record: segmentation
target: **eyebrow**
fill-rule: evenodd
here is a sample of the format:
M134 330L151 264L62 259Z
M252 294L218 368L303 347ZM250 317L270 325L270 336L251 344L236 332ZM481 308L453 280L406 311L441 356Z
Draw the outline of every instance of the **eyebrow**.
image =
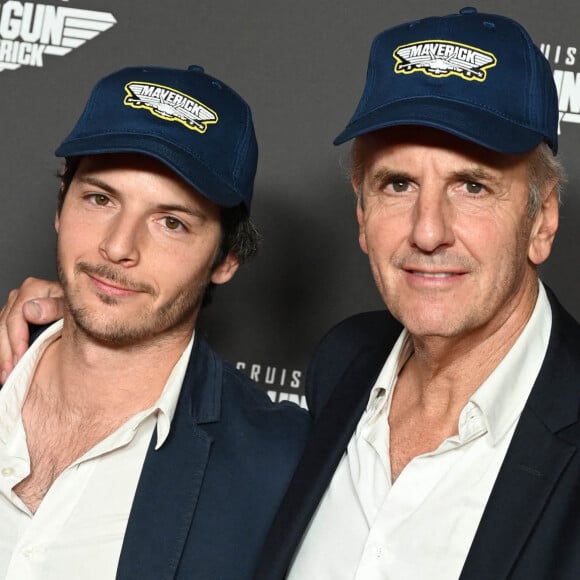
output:
M456 181L479 182L483 181L494 184L498 184L498 177L493 173L478 165L472 167L464 170L455 171L450 174L451 178ZM370 183L371 189L383 186L387 183L394 180L409 181L414 181L415 179L409 172L402 170L394 170L387 167L383 167L376 170L372 175L370 179Z
M85 184L94 186L104 190L108 193L119 195L121 192L106 182L94 177L88 176L81 176L76 178L80 182Z
M172 213L175 212L183 213L192 217L201 219L206 220L206 214L201 211L191 207L185 206L178 204L160 204L156 206L159 211Z
M379 169L373 173L370 179L370 183L371 189L383 186L387 183L394 180L409 181L413 181L411 174L405 171L393 170L385 167Z
M492 183L497 183L498 181L497 176L491 172L479 166L476 166L470 169L454 172L453 171L452 176L457 180L480 182L481 181L486 181Z
M158 211L173 213L171 212L179 212L191 216L191 217L205 220L207 216L203 211L196 208L187 206L180 204L158 204L155 206ZM96 187L112 195L121 196L122 192L108 183L98 178L90 176L82 176L78 178L79 182Z

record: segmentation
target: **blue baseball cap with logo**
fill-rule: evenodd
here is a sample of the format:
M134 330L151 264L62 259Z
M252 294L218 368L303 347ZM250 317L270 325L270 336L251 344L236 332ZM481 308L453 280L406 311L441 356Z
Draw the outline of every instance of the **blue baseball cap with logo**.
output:
M251 111L247 103L233 90L221 81L205 73L201 66L192 66L185 70L157 67L135 67L122 69L107 76L96 84L76 125L54 153L61 157L74 157L88 155L131 152L152 156L165 164L204 196L219 206L231 207L243 204L249 212L252 197L258 152Z
M558 98L552 72L548 62L522 26L513 20L499 15L478 13L476 9L468 7L456 14L440 17L431 17L397 26L381 33L374 39L370 55L365 88L357 109L346 128L333 142L337 145L358 136L383 128L399 125L422 125L442 130L500 153L522 153L530 151L545 141L555 155L557 151L558 115Z

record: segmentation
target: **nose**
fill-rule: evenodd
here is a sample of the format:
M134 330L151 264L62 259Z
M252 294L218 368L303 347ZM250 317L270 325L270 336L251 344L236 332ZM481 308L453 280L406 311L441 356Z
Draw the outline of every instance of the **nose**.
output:
M129 267L136 265L139 261L140 255L140 250L143 240L142 227L137 218L123 213L121 213L112 220L99 247L99 250L103 258L113 263Z
M453 218L453 207L445 193L432 189L428 190L422 189L419 194L415 203L412 217L411 244L418 249L424 252L431 253L442 247L452 245L454 241Z

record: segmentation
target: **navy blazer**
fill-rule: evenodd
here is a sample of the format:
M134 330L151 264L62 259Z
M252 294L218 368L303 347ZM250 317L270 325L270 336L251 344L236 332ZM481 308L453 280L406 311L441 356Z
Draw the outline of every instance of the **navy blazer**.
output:
M580 393L580 327L548 290L553 314L551 335L545 359L523 411L477 530L459 580L580 580ZM307 375L307 397L315 422L304 453L267 538L254 580L281 580L285 577L306 530L343 454L365 408L370 392L402 327L385 311L354 316L339 324L321 341Z
M159 449L155 450L156 436L155 432L146 456L128 521L117 572L116 580L250 580L267 531L303 448L309 424L307 413L292 403L275 404L249 379L223 362L204 341L196 337L168 438Z

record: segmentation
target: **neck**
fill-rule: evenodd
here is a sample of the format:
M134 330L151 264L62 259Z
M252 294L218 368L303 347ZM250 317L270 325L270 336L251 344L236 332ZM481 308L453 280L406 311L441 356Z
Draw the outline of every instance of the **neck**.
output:
M153 405L160 395L174 366L179 359L191 338L193 328L142 344L127 346L119 346L98 342L65 323L62 336L47 347L37 368L31 389L37 387L44 397L49 398L62 409L84 414L124 415L129 416Z
M412 379L404 382L415 390L414 397L418 404L430 409L447 409L448 413L453 409L458 414L471 396L505 357L523 331L535 307L537 295L537 291L523 296L503 318L473 331L466 336L448 337L431 336L425 337L412 336L414 354L401 373Z

